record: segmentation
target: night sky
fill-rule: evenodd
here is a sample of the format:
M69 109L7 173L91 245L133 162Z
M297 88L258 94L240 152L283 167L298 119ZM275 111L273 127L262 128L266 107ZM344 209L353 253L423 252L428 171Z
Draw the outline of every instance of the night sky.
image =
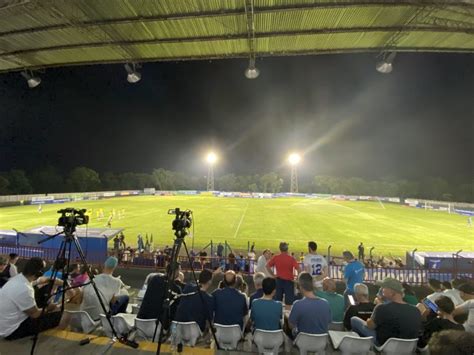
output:
M28 89L25 80L17 73L0 74L0 171L18 168L30 171L49 164L66 173L75 166L88 166L100 172L148 172L159 167L186 172L195 175L205 174L204 154L211 147L221 155L216 173L263 173L285 169L284 158L291 149L305 153L299 175L334 175L373 178L393 176L406 178L428 176L473 176L474 128L474 56L451 54L402 54L395 59L393 73L384 76L375 71L375 54L309 56L259 59L257 65L262 72L258 80L247 80L243 74L247 60L232 60L156 63L144 63L141 82L134 85L128 83L123 65L103 65L49 69L41 74L42 83L37 89Z

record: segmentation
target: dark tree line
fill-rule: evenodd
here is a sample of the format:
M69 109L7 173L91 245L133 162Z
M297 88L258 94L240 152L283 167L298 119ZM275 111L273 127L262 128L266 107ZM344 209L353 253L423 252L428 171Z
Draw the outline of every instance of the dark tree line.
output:
M0 174L0 195L18 194L68 192L81 192L105 190L133 190L153 187L159 190L206 190L206 178L193 176L160 168L153 170L151 174L130 172L124 173L113 173L109 172L101 174L87 167L76 167L65 176L61 175L54 167L47 167L29 174L22 170L14 169ZM315 176L312 181L300 182L300 192L307 193L317 193L398 197L409 197L449 201L474 202L474 181L470 180L454 179L450 181L437 177L427 177L417 181L413 180L390 178L375 180L367 180L356 177ZM289 180L287 176L284 180L279 174L273 172L261 175L241 175L229 174L217 176L215 182L216 189L222 191L259 192L275 193L289 190Z

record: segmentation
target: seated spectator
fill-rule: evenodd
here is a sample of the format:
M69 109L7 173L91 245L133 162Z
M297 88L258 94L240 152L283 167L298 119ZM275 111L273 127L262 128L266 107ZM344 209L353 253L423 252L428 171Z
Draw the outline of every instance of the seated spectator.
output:
M413 339L418 338L418 334L421 326L421 315L417 308L404 302L403 299L403 289L402 285L398 280L391 278L385 278L381 285L384 299L389 303L378 304L374 309L372 316L366 321L356 317L351 317L351 326L353 331L364 337L373 336L375 344L380 345L384 344L386 340L392 337L407 339Z
M10 275L8 263L6 258L2 256L0 256L0 288L4 286L6 284L10 277Z
M447 290L452 289L452 286L450 282L448 281L444 281L443 280L442 285L443 292Z
M34 257L27 261L24 267L23 272L12 278L0 291L0 331L0 336L8 340L19 339L28 336L34 335L37 330L42 331L58 326L61 317L60 306L53 304L47 305L45 311L38 307L35 301L33 285L37 282L42 273L45 264L42 259Z
M185 277L184 273L180 271L177 276L175 280L176 285L178 285L182 290L186 286L184 282L185 278Z
M281 329L281 325L283 310L283 305L281 302L273 300L273 298L276 292L276 279L268 277L262 281L262 290L264 294L262 298L256 299L254 300L250 315L252 320L254 329L269 330L276 330Z
M464 329L463 325L456 323L453 318L452 314L455 308L454 304L450 298L446 296L441 296L434 302L438 307L438 317L431 320L427 322L424 326L423 335L419 339L418 343L418 347L422 348L426 346L429 340L434 333L444 330L448 330L450 329L463 331Z
M253 275L253 279L255 290L255 291L250 297L249 305L249 309L251 309L253 301L262 297L264 293L262 287L262 283L265 278L265 274L262 272L258 272Z
M402 284L404 290L404 294L403 301L411 305L417 306L416 305L419 303L417 298L412 288L409 284L405 283Z
M455 306L457 306L464 302L460 295L459 287L466 282L465 280L457 278L457 279L452 280L451 284L452 288L447 288L443 293L444 296L450 297L453 302Z
M212 283L213 272L205 268L199 275L198 283L199 283L200 296L197 292L198 288L195 284L189 284L184 287L182 296L179 303L174 320L184 322L195 321L199 326L203 334L206 330L206 321L213 321L214 305L214 298L207 292Z
M125 295L121 296L120 292L122 284L121 280L112 275L118 263L117 257L109 257L104 264L104 269L102 273L93 278L107 312L110 310L113 304L113 314L120 313L125 313L129 301L129 297ZM87 284L83 290L83 299L81 305L81 310L86 311L93 320L100 320L100 314L104 314L104 312L92 284Z
M351 317L358 317L366 321L370 318L373 312L375 305L371 302L369 302L369 291L366 285L361 283L357 283L354 287L354 297L355 305L350 305L348 309L345 311L344 318L344 326L348 331L352 330L351 323Z
M458 305L453 313L453 316L464 314L468 313L468 317L466 322L464 325L466 331L470 332L474 332L474 285L471 283L466 283L458 287L461 297L465 302L461 303L463 304Z
M470 355L474 354L474 337L470 333L453 330L446 330L444 331L438 332L433 335L428 343L430 355Z
M73 269L73 273L71 274L72 280L72 286L80 286L85 284L89 282L89 277L87 272L86 265L82 266L78 264L74 264L76 265Z
M236 283L235 288L241 292L243 294L244 294L248 303L248 297L247 293L248 289L248 286L243 277L241 274L237 274L236 277Z
M434 279L429 279L428 283L433 293L429 294L426 298L433 302L435 302L436 299L443 295L442 283L438 280Z
M15 253L10 253L8 262L9 264L9 271L10 277L13 277L17 275L18 273L17 269L16 264L19 259L19 255Z
M214 298L215 315L214 320L215 323L226 325L231 325L238 324L243 330L243 319L248 313L247 301L245 296L235 288L236 282L236 275L234 271L229 270L225 272L223 283L225 288L215 290L212 294Z
M323 287L323 291L318 290L315 292L317 296L328 301L331 310L332 318L332 322L342 322L343 320L345 308L344 299L342 295L336 293L336 283L333 279L325 278L322 285Z
M163 318L163 304L166 298L166 275L162 274L156 274L149 279L147 286L137 317L143 319L163 319L165 328L167 330L171 319L164 319ZM182 294L182 289L173 281L170 286L171 292L178 294ZM175 302L171 305L169 317L173 320L179 303L179 302ZM172 280L175 280L179 273L179 267L176 267L173 275L171 275ZM168 265L167 270L168 272L171 265Z
M302 272L299 276L298 281L298 285L303 297L302 299L294 302L288 320L289 332L287 329L287 334L290 338L294 339L299 332L303 332L311 334L322 334L328 332L328 326L332 318L329 303L325 300L315 296L313 288L313 278L308 272Z
M233 253L229 253L228 256L227 263L225 266L225 270L227 271L229 270L237 272L239 271L239 267L237 263L235 255Z

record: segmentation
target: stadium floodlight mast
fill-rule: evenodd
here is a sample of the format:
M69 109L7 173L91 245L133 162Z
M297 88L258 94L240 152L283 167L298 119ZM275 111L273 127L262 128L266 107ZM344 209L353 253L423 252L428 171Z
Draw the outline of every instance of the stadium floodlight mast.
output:
M393 62L396 55L396 52L392 52L388 55L386 52L382 54L382 59L376 63L376 70L380 73L384 74L388 74L392 72L393 68Z
M301 158L300 154L296 153L291 153L288 157L288 161L291 167L291 175L290 192L293 193L298 193L298 186L297 169L297 165L301 162Z
M127 81L132 84L139 82L141 79L141 73L136 69L140 68L140 65L139 64L131 63L132 64L126 63L124 66L127 73Z
M40 85L41 81L41 78L38 76L34 76L33 72L25 70L26 71L21 72L21 74L26 80L29 88L32 89Z
M206 157L206 160L208 164L207 186L207 191L214 191L214 165L216 164L217 160L217 155L213 152L209 152Z

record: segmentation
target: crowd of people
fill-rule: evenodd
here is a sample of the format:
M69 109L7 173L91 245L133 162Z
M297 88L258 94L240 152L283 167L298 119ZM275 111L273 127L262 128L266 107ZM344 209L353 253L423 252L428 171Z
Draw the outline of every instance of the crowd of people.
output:
M156 274L146 279L147 286L136 317L143 319L161 319L165 329L169 329L171 320L186 322L195 320L208 340L211 324L238 325L244 333L252 333L255 329L270 330L282 329L288 338L295 339L298 333L323 334L337 324L362 336L372 336L375 345L381 345L390 338L418 339L419 348L433 344L434 350L455 338L472 352L474 348L474 287L472 280L455 279L449 284L430 279L431 294L420 300L409 286L393 278L386 278L379 285L379 290L372 302L368 286L364 283L365 265L349 251L344 251L344 292L338 293L336 281L328 277L328 263L323 255L319 255L317 242L309 241L307 252L299 262L290 254L288 242L280 242L278 254L266 249L256 260L252 288L247 284L239 268L219 267L212 271L205 268L200 271L197 283L184 283L184 276L178 267L167 266L172 293L175 297L165 318L164 304L167 281L164 274ZM68 302L76 304L94 320L98 320L104 311L95 291L90 283L87 271L80 265L71 265L68 271L69 286L65 289L60 274L53 284L50 279L54 270L37 257L27 260L19 274L16 268L17 254L11 254L8 259L0 257L0 275L2 282L0 292L0 337L10 340L32 335L33 330L67 326L67 319L61 317L59 296L63 292ZM128 287L114 274L119 260L112 256L105 261L101 272L95 271L94 281L102 302L110 314L126 313L129 300ZM256 290L249 295L249 288ZM41 325L33 328L32 323Z

